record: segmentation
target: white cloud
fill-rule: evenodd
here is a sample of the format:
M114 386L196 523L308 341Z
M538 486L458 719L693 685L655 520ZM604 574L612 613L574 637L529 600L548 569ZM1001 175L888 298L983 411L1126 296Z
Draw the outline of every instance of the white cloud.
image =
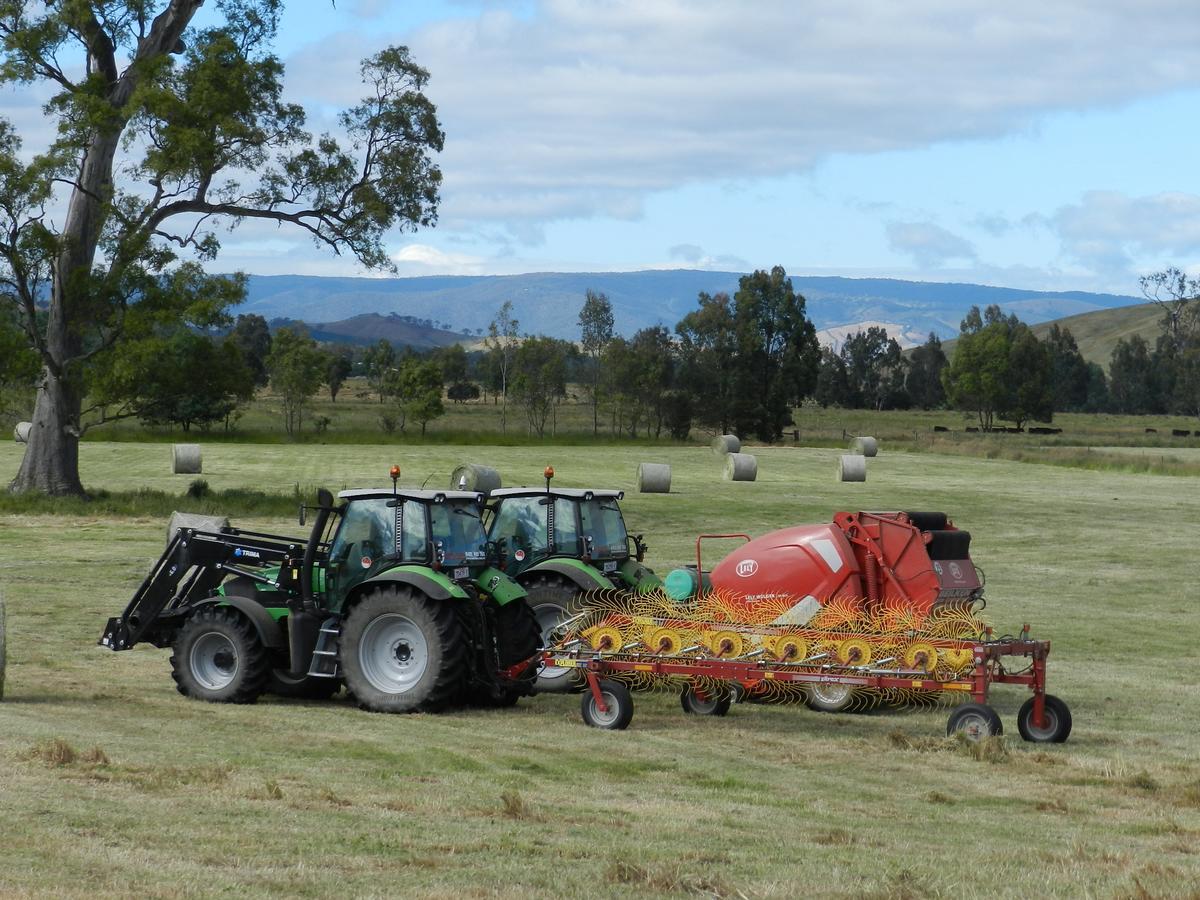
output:
M1093 191L1085 194L1079 203L1062 207L1046 222L1060 236L1064 251L1069 257L1100 272L1123 273L1131 270L1133 255L1175 260L1180 264L1191 263L1200 252L1200 196L1178 192L1170 192L1134 198L1116 191Z
M396 265L400 275L442 274L465 275L483 274L488 262L485 258L466 254L449 253L428 245L414 243L406 245L392 255L391 259Z
M1200 18L1189 0L1161 0L1150 13L1141 5L1118 2L1012 2L929 0L885 4L868 0L762 0L751 7L722 0L542 0L525 16L489 3L475 18L460 17L423 26L410 34L330 36L289 61L299 91L341 106L358 98L357 60L390 39L407 43L433 77L428 89L447 130L442 224L453 229L468 219L546 221L593 216L637 217L647 194L703 180L773 176L805 170L828 154L873 152L1012 133L1055 111L1108 106L1200 82L1193 49L1200 40Z
M940 268L952 260L975 259L977 254L973 246L963 238L935 224L927 222L889 222L886 229L888 240L892 249L910 255L920 267Z

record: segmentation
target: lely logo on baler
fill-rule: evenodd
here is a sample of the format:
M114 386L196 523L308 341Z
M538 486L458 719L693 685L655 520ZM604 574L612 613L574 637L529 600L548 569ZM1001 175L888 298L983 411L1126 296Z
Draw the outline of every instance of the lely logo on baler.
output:
M758 564L756 560L752 559L747 559L738 563L735 572L740 577L751 577L758 571Z

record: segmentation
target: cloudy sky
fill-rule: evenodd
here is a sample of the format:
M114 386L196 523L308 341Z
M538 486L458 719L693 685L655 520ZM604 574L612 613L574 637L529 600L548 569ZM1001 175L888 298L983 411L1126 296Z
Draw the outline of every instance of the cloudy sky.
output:
M1016 287L1137 293L1137 275L1170 264L1200 271L1200 168L1196 165L1200 110L1200 10L1193 1L949 0L531 0L521 1L304 0L287 4L278 49L288 68L288 91L311 109L317 130L360 96L357 61L388 44L406 44L432 77L428 90L448 137L439 161L445 180L438 228L394 237L392 248L400 274L498 274L548 270L587 271L682 267L742 271L781 263L793 274L882 275L923 280L965 280ZM350 261L329 256L295 234L260 226L225 237L222 267L262 273L362 274Z

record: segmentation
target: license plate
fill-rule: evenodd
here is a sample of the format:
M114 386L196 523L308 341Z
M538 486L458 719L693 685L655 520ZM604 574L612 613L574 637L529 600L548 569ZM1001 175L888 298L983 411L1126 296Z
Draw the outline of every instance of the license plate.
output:
M603 572L608 573L613 572L617 570L618 566L617 561L608 561L603 563Z
M469 567L458 567L453 569L453 578L457 580L465 579L469 578L470 572Z

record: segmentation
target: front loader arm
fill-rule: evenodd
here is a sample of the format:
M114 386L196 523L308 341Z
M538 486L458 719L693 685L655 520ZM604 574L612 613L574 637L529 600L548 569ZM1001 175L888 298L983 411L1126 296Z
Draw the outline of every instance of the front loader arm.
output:
M301 543L290 538L231 529L219 533L180 528L173 536L164 552L134 595L122 616L109 619L99 644L115 651L129 649L143 640L162 646L168 643L178 617L195 603L213 595L222 581L229 575L242 575L294 594L291 569L284 562L298 559L303 549ZM279 565L279 574L275 579L241 565L263 566Z

